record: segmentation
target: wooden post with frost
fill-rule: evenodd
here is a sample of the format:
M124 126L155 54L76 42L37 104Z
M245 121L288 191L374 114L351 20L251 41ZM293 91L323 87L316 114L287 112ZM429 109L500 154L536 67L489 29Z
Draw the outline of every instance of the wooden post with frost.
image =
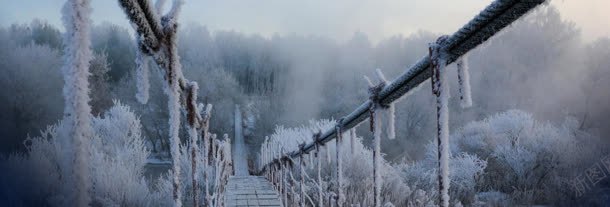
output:
M343 205L344 199L343 190L343 186L342 179L343 181L342 168L341 150L342 144L342 130L341 128L343 124L343 119L344 118L340 119L336 127L337 138L336 139L336 165L337 171L336 169L337 185L337 193L336 206L338 207L342 207Z
M365 76L369 84L369 100L372 102L369 109L370 115L369 119L370 123L370 129L374 136L373 141L374 149L373 155L374 191L374 207L381 207L381 183L382 183L380 170L381 158L380 146L381 142L381 120L379 114L375 111L383 107L379 102L379 94L381 90L385 87L384 81L377 85L373 85L373 83Z
M447 109L448 93L449 93L446 81L443 75L446 64L446 52L442 50L442 45L448 36L440 36L435 43L430 44L429 49L430 65L432 69L432 75L431 79L432 87L432 91L436 98L437 120L437 141L438 149L437 147L439 174L438 172L439 190L439 206L445 207L449 207L449 198L448 194L449 186L449 181L448 177L449 171L448 163L449 159L448 136L448 107Z
M315 143L315 155L317 159L316 164L317 178L317 182L318 186L317 187L319 201L318 199L318 206L323 206L323 200L324 198L322 192L322 185L321 170L321 166L322 160L320 152L320 142L319 144L320 133L316 133L313 135L313 139Z
M89 89L89 84L88 79L90 62L92 57L90 33L90 0L67 0L62 10L63 16L62 20L66 28L64 55L65 61L62 70L64 77L64 83L63 91L65 102L64 114L71 143L74 151L72 155L73 163L72 169L73 181L75 193L73 204L79 206L89 206L91 202L91 188L92 184L88 160L90 159L89 140L93 138L93 130L91 126L91 108L89 104L90 98L88 93Z
M299 148L301 152L299 156L299 171L300 183L299 187L300 192L299 203L300 206L303 207L305 206L304 189L304 170L303 168L304 162L303 158L304 150L305 143L303 143L299 145Z

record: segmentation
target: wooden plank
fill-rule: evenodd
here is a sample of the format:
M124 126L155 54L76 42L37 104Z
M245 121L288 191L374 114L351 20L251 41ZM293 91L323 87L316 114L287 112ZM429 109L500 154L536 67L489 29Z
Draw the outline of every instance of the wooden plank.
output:
M229 206L241 206L245 207L256 206L277 207L282 206L280 201L278 192L274 190L272 184L262 177L256 176L231 176L227 184L225 202Z

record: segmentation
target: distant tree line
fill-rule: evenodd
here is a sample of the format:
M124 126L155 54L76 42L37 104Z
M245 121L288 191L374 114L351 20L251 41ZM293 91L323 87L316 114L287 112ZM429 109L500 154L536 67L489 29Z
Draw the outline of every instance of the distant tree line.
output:
M200 83L199 100L214 104L214 115L210 128L220 134L233 132L232 111L235 104L244 105L244 120L248 120L246 134L249 144L255 146L278 125L298 126L311 119L333 117L337 120L367 99L366 84L361 76L373 74L375 68L380 68L390 80L403 72L427 53L427 44L440 35L422 31L406 36L395 35L373 43L364 33L357 32L349 40L337 41L322 37L295 35L275 35L268 37L231 31L210 31L201 25L185 25L179 35L179 51L185 75ZM494 113L516 108L531 112L540 117L560 124L566 116L572 116L579 120L581 129L605 135L610 135L608 115L610 111L608 91L610 75L610 41L607 37L587 43L582 40L579 30L573 23L563 20L555 8L547 7L533 13L469 54L474 107L464 111L458 110L450 117L452 129L461 127L465 121L477 120ZM55 123L61 117L63 106L60 70L62 54L62 34L55 26L35 19L31 24L15 24L0 29L0 135L3 141L0 151L4 154L24 149L22 141L28 136L38 136L45 126ZM158 81L152 81L149 105L140 105L135 98L135 46L128 30L105 22L92 28L94 54L90 77L93 113L98 114L108 109L114 98L129 106L141 117L143 135L149 139L148 145L153 152L162 153L167 149L166 100ZM389 160L406 158L415 160L423 158L424 150L420 146L431 141L430 136L433 132L433 101L428 84L423 84L421 89L397 103L397 139L383 143ZM360 131L363 136L369 136L366 131ZM154 80L160 75L151 75Z

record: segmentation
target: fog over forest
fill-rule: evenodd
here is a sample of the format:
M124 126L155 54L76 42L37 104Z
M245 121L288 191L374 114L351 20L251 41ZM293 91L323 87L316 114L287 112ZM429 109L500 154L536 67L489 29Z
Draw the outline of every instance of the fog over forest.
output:
M610 45L610 37L602 37L589 41L584 41L580 26L565 19L554 5L545 5L519 20L468 54L473 104L471 108L461 109L459 102L457 75L454 64L448 66L451 94L449 109L452 154L464 161L466 155L476 157L487 166L464 177L477 177L471 186L450 190L466 206L473 205L486 196L509 197L510 204L499 202L498 206L524 204L565 205L563 198L577 204L604 206L610 202L610 179L601 180L586 196L574 197L564 182L578 176L610 154ZM375 69L379 68L391 82L428 53L428 44L435 41L441 34L420 30L410 35L398 35L374 41L364 32L355 32L346 42L323 36L292 34L263 35L225 30L211 30L197 23L184 23L179 26L178 50L184 76L199 83L198 101L214 105L209 127L211 133L233 136L235 127L235 105L242 109L245 141L250 162L256 163L266 136L281 137L286 129L315 129L312 125L327 126L349 113L369 98L367 83L362 76L375 77ZM14 24L0 28L0 150L2 159L28 153L32 148L32 138L50 137L49 126L58 124L64 114L63 79L61 71L65 54L62 29L41 19L37 19L27 24ZM112 117L110 110L125 110L136 115L141 123L142 144L150 153L145 159L168 160L170 155L167 97L163 91L163 71L151 62L150 100L145 105L136 100L136 45L132 29L107 23L94 22L91 33L93 55L89 78L92 115L102 119ZM436 138L436 107L431 85L428 81L396 103L396 140L383 139L381 147L386 163L409 189L436 189L435 185L424 185L424 178L435 165L430 163L430 146ZM531 160L518 160L520 164L532 162L531 174L521 175L516 171L513 178L499 178L502 172L516 167L501 164L509 159L526 155L501 148L503 141L480 138L501 133L524 146L520 149L533 153ZM356 132L361 138L363 150L370 150L373 136L367 127L359 127ZM388 196L385 200L397 206L407 206L410 198ZM183 144L188 142L187 128L182 128L180 134ZM345 172L354 164L347 161ZM6 199L10 194L1 194L0 199ZM429 198L439 195L425 194Z
M215 103L217 111L212 129L224 133L232 130L232 110L234 103L247 106L256 122L252 137L260 138L272 131L276 124L296 126L318 118L340 118L367 99L366 85L362 75L373 75L375 67L382 69L388 77L395 77L427 53L427 44L440 35L424 31L408 36L394 36L373 44L364 33L356 32L346 43L337 43L323 37L291 35L278 35L268 38L253 34L246 34L230 31L209 31L205 26L189 24L180 31L179 46L185 73L202 84L199 94L206 102ZM604 118L608 111L604 80L609 74L605 70L608 38L601 38L587 44L583 43L578 27L562 19L556 9L549 7L528 16L470 54L475 109L458 110L451 120L453 128L459 128L466 121L479 120L491 114L511 109L521 109L532 113L539 119L559 123L571 116L581 122L581 128L608 135L608 123ZM3 45L3 88L2 95L7 102L3 102L2 135L7 144L2 145L5 153L22 148L21 143L27 135L38 136L40 130L59 119L63 108L61 93L62 79L58 71L61 64L61 34L57 28L40 20L34 20L31 24L6 27L1 30ZM99 113L109 108L114 99L120 100L143 114L142 121L151 123L164 119L164 98L160 87L152 90L154 107L141 106L135 101L134 70L135 47L127 29L106 23L94 26L92 40L95 53L93 65L93 111ZM408 147L414 141L427 142L433 129L433 121L428 114L434 114L428 84L424 84L421 90L399 102L398 112L407 116L400 116L397 125L411 127L400 127L402 138L388 144L387 151L393 151L391 146ZM145 129L147 137L156 139L165 132Z

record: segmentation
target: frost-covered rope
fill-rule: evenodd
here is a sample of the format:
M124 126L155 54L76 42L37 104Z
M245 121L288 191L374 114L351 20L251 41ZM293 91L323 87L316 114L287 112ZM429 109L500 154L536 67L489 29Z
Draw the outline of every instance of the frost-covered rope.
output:
M137 34L142 37L142 41L145 47L151 50L156 51L159 49L160 41L163 37L157 36L151 27L150 22L155 20L151 19L147 19L145 14L138 2L135 0L117 0L132 23Z
M356 141L357 136L356 138L356 133L355 128L353 128L349 130L350 134L350 153L353 155L355 152L355 143L357 140Z
M143 104L146 104L149 98L150 83L149 82L149 67L147 59L145 54L143 54L142 50L136 50L136 61L135 59L136 67L136 85L137 89L136 96L137 101ZM141 39L138 36L137 39ZM137 41L140 42L142 41Z
M192 107L186 102L181 101L181 95L188 94L190 89L190 82L183 75L177 48L178 15L184 2L183 0L174 0L171 9L166 15L162 15L164 0L159 0L155 6L148 0L117 0L136 31L138 47L138 67L139 79L137 99L145 103L148 96L146 80L147 72L145 69L145 60L144 55L152 57L164 74L165 81L164 90L168 97L170 152L172 159L172 167L173 177L172 181L173 189L172 194L175 206L181 206L181 186L179 177L181 172L179 164L180 145L179 132L181 114L180 107L186 108L189 123L189 127L202 127L207 125L200 115L199 107ZM204 140L204 162L205 170L209 164L208 154L212 150L209 143L209 134L201 132ZM206 202L209 205L211 201L206 170L204 173L205 184Z
M504 28L531 10L546 1L544 0L497 0L493 2L459 30L449 37L447 43L444 47L448 52L447 64L451 63L464 54L484 42ZM405 72L384 87L379 96L381 104L388 104L393 102L403 96L426 80L431 77L430 62L429 56L426 56L407 69ZM367 100L352 112L344 117L345 121L341 127L345 130L350 129L367 119L372 102ZM336 137L336 130L332 129L322 133L318 141L323 144L328 142ZM305 152L309 152L315 149L315 141L305 146ZM288 156L297 157L300 152L295 150ZM270 162L261 167L261 172L265 171Z

